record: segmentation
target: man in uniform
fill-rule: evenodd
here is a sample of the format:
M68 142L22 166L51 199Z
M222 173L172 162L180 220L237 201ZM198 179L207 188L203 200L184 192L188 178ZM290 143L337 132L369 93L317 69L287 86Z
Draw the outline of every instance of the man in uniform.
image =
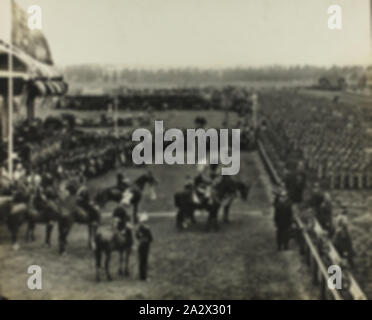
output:
M303 195L306 185L306 174L303 167L303 163L304 162L300 161L297 166L296 170L287 174L285 178L285 184L288 191L289 197L293 204L294 203L299 204L301 203L303 199Z
M277 229L277 238L276 236L277 246L279 251L283 249L288 250L292 220L292 205L285 190L282 190L279 194L274 203L274 222Z
M185 227L184 223L186 218L190 219L191 223L195 224L196 222L194 216L194 209L192 205L192 188L193 188L192 184L188 179L183 189L181 192L177 192L174 197L175 205L178 209L177 215L176 218L176 226L178 230L183 230Z
M150 249L151 242L153 241L153 237L151 231L149 227L146 223L149 217L145 214L141 214L139 220L139 226L136 233L136 238L138 242L138 247L139 269L139 274L140 280L146 281L147 279L148 258Z

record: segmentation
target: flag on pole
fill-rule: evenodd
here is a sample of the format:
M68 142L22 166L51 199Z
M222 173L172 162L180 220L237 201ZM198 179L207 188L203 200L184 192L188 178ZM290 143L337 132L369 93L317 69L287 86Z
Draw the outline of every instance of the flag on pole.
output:
M25 10L18 5L14 0L12 0L12 32L11 37L13 42L12 45L21 50L29 55L33 58L41 62L49 65L53 65L53 61L51 53L47 39L41 31L37 29L33 29L29 28L28 23L29 17Z

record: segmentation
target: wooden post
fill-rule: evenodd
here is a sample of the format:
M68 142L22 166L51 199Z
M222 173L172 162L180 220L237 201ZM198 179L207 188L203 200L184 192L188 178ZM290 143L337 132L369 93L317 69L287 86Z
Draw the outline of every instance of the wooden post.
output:
M318 271L317 264L314 260L313 267L313 282L315 285L318 284Z
M325 300L327 299L326 292L326 281L324 277L321 278L320 289L320 298L321 300Z

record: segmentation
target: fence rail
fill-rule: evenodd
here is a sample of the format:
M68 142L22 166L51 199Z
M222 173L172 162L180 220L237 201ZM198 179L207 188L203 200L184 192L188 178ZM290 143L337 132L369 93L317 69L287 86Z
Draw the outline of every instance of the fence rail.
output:
M313 276L313 281L315 285L319 285L321 299L327 299L329 297L335 300L343 300L347 299L358 300L367 300L366 296L361 289L354 276L348 271L346 273L348 286L346 290L330 289L327 284L329 276L326 266L319 252L318 247L311 238L306 227L300 218L295 207L294 214L294 219L300 231L300 234L298 238L300 245L300 252L305 256L305 260L311 271ZM280 185L282 182L265 150L264 146L261 141L258 141L258 147L259 153L270 176L272 182L276 185ZM329 249L328 254L328 259L333 264L339 264L342 260L339 254L329 239L327 245ZM318 236L324 232L321 227L318 221L314 218L314 233ZM343 283L345 278L345 273L343 273Z

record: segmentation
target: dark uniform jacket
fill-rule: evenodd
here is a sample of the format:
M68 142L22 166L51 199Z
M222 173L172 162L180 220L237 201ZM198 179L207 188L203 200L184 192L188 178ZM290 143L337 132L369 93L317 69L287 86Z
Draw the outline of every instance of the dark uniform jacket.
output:
M123 230L129 220L129 217L124 207L120 206L119 206L117 207L116 207L113 213L113 217L119 219L118 225L117 226L118 230Z
M289 229L291 227L292 221L292 209L291 202L288 200L283 202L278 200L276 200L274 206L275 206L274 221L277 228Z

